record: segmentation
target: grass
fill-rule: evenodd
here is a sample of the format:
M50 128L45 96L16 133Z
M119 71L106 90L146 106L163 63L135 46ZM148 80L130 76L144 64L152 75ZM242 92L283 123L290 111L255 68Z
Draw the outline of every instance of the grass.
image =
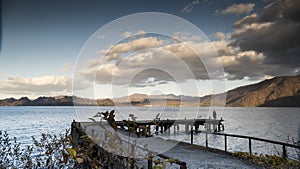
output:
M293 160L281 157L282 156L272 155L262 155L264 154L256 155L251 155L250 153L246 152L236 152L232 155L235 156L239 158L247 161L263 168L286 169L298 169L300 168L300 164L299 161L295 160Z

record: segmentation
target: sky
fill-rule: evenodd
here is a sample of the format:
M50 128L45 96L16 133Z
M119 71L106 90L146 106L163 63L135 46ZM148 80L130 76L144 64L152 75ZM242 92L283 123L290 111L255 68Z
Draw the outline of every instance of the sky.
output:
M300 20L300 2L296 0L259 0L253 1L239 0L168 0L162 1L156 0L110 1L88 0L55 0L51 1L41 0L1 0L1 22L0 81L0 99L11 97L19 98L25 96L33 99L40 96L75 95L83 97L96 98L117 97L135 93L158 94L169 94L199 96L217 93L277 76L298 75L300 70Z

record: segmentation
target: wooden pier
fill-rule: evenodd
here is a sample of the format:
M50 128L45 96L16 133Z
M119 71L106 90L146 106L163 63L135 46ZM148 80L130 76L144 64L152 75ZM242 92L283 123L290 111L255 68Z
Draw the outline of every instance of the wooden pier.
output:
M208 132L220 131L224 130L223 119L164 119L162 120L158 118L151 120L130 121L132 120L115 121L114 119L105 118L108 121L98 121L92 120L92 122L73 122L71 133L78 145L84 146L85 142L81 139L87 136L95 143L92 143L93 147L91 150L92 154L91 159L95 159L103 164L108 168L135 168L131 161L135 161L138 158L142 158L137 154L143 154L143 158L147 159L148 169L152 169L155 162L153 159L161 158L164 161L170 161L179 166L180 169L186 169L187 167L185 162L165 155L146 148L148 144L142 139L141 145L137 140L137 137L150 137L154 135L165 134L171 134L172 126L175 134L182 132L188 133L192 131L200 131L200 126L203 126ZM125 131L128 135L117 134L117 131ZM91 147L90 145L85 147ZM114 163L111 161L117 161ZM112 118L113 113L111 115Z
M282 146L282 155L284 158L288 158L288 151L287 147L300 150L300 146L291 144L254 137L230 134L219 132L214 132L224 130L223 118L220 119L184 119L172 120L168 119L164 120L157 119L151 120L131 121L129 120L119 121L115 121L115 125L117 126L117 130L122 130L131 133L136 133L136 136L141 137L150 137L154 134L170 134L172 127L175 135L179 132L186 132L190 134L191 144L193 144L194 134L200 135L201 133L205 134L205 147L209 149L209 139L208 135L217 135L224 136L224 149L219 149L229 154L228 147L228 137L233 137L247 139L249 142L249 153L252 154L253 148L253 141L259 141ZM102 138L102 143L100 144L96 142L92 150L93 158L97 159L109 168L134 168L133 165L128 166L128 162L134 159L135 152L139 149L147 152L146 157L148 169L153 169L153 159L157 157L166 160L172 159L171 157L152 151L146 148L142 145L136 144L134 136L131 141L117 137L112 140L108 135L112 135L111 131L116 132L113 128L109 127L109 123L95 122L74 122L72 124L71 133L73 138L80 144L85 144L85 141L81 139L85 136L91 136L91 138ZM118 141L118 144L128 146L129 156L123 156L105 149L106 146ZM187 164L183 161L177 159L173 161L181 169L187 169ZM96 133L97 129L95 126L102 127L105 131L101 131L103 134ZM199 126L203 126L205 130L201 130ZM146 135L140 135L140 133L146 133Z
M197 131L199 131L199 127L202 126L209 132L216 132L223 131L224 129L224 124L221 122L225 121L221 117L221 119L172 119L159 120L161 119L155 120L151 120L129 121L116 121L116 124L119 129L127 130L131 130L131 132L136 133L140 133L144 134L141 136L151 136L153 132L157 135L160 133L165 133L169 134L171 133L171 129L173 126L173 132L174 134L179 133L180 129L180 127L184 126L184 130L186 133L192 130ZM154 132L153 130L154 127Z

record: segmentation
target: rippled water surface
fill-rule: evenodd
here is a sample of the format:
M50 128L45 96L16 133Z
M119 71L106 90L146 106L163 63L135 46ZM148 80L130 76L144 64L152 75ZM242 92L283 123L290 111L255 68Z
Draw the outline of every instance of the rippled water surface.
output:
M182 118L193 119L198 117L205 118L212 117L212 111L216 109L218 118L222 117L224 119L225 131L223 132L263 138L285 142L289 140L299 138L300 116L300 108L215 108L175 107L90 107L0 107L0 130L9 130L10 136L15 137L24 144L31 143L31 136L40 136L41 132L57 133L61 132L65 129L70 128L70 124L74 119L78 121L89 121L88 118L91 117L99 111L116 110L116 119L119 120L127 119L129 114L135 114L137 120L148 119L153 119L159 113L161 119L184 119ZM248 141L243 139L228 138L228 149L234 151L247 151ZM281 148L277 147L263 143L254 141L253 147L254 152L263 153L270 153L275 151ZM224 148L224 141L222 136L211 136L209 139L209 144L214 147L220 148ZM189 142L190 137L182 133L176 136L172 135L166 137ZM201 134L195 136L195 143L203 145L205 137Z

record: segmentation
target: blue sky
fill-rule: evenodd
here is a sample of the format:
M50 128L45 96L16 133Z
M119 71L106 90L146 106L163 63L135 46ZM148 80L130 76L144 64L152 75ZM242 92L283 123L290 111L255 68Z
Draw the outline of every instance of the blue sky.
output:
M52 1L38 0L21 1L21 0L2 1L2 43L0 57L0 78L1 82L0 89L0 98L28 96L32 98L43 95L51 95L72 94L72 77L77 58L86 41L100 28L118 18L131 14L143 12L161 12L171 14L183 18L195 25L213 42L224 65L224 69L227 76L221 80L226 82L225 89L231 89L238 86L255 82L278 75L294 75L299 73L299 60L294 56L299 50L299 41L289 39L298 35L297 26L299 20L296 16L298 10L288 4L297 4L297 1L290 0L283 4L278 1L242 1L226 0L222 1L212 0L201 0L187 1L183 0L149 1L103 1L93 0L89 1L77 0L56 0ZM169 93L195 95L203 95L218 92L222 92L221 88L217 90L211 90L211 81L199 78L195 83L205 89L196 93L192 91L185 93L176 92L175 87L159 85L143 88L130 88L131 93L135 92L160 91L165 94ZM284 38L280 36L276 39L271 39L274 44L270 43L269 40L263 40L259 46L254 46L253 39L258 37L271 38L269 32L278 30L279 35L284 34ZM98 87L96 97L111 97L110 93L101 91L107 84L99 83L101 87ZM291 48L279 44L284 40L289 40ZM271 45L279 48L276 53L269 49ZM246 67L241 63L247 61L248 70L240 70ZM288 29L283 26L282 22L291 24ZM282 12L284 17L275 16L274 12L278 13ZM79 93L84 93L86 90L83 85ZM285 5L290 8L277 8ZM278 57L279 53L287 58ZM100 46L104 50L109 46ZM115 87L125 88L121 84ZM190 86L186 81L183 86ZM218 50L224 43L225 47ZM92 97L89 94L81 96ZM259 70L255 75L254 70ZM238 25L237 21L243 21ZM230 48L231 52L225 52ZM102 40L106 41L108 37Z

